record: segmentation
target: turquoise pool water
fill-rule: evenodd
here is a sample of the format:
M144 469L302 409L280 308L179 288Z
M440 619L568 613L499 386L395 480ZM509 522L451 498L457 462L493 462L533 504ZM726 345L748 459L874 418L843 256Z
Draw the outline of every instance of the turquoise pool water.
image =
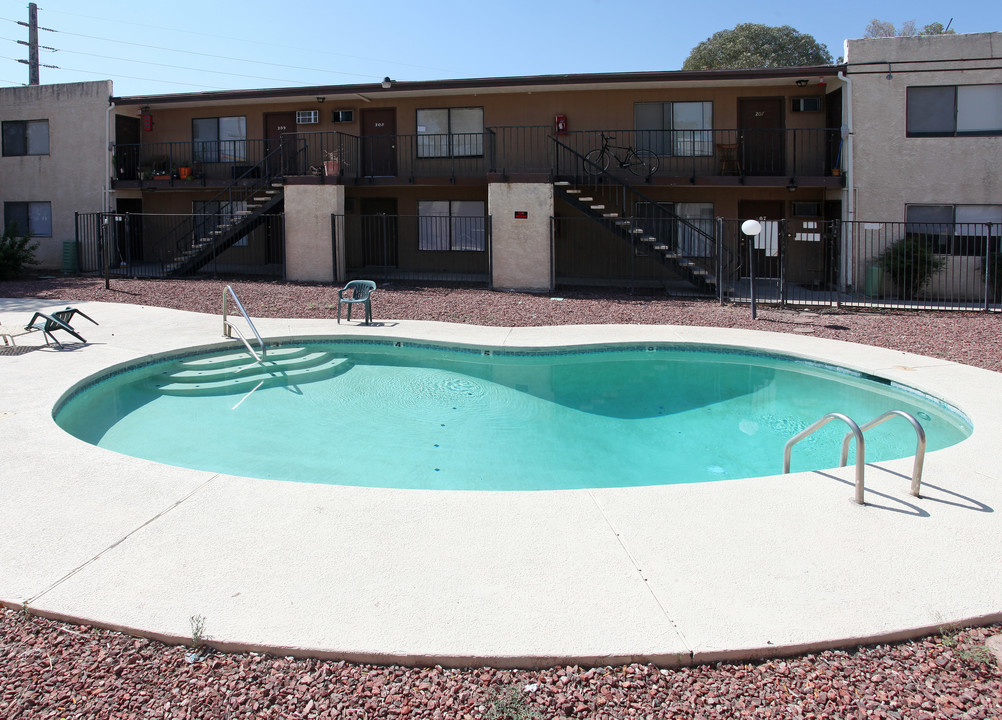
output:
M465 490L537 490L688 483L779 474L786 440L828 412L843 412L861 424L891 409L903 409L921 419L931 451L957 443L972 432L966 420L943 403L909 390L833 367L757 353L664 344L530 351L423 346L404 341L291 343L270 349L264 369L240 351L194 354L95 378L56 407L55 420L65 431L102 448L173 465L256 478L384 487ZM832 423L794 448L792 471L837 467L844 424ZM915 433L905 420L894 419L867 432L867 461L909 456L915 451Z

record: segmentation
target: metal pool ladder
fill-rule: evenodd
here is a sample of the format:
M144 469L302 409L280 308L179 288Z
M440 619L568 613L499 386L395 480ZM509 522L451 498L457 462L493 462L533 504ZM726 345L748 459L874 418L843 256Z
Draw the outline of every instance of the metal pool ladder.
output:
M837 419L846 423L851 430L843 437L840 460L840 468L847 464L849 444L852 437L856 438L855 500L858 504L864 504L865 441L862 433L896 416L902 417L910 422L916 432L917 442L911 482L911 494L916 497L920 497L921 476L923 468L926 445L926 436L923 428L915 417L903 410L890 410L860 426L847 416L841 413L829 413L789 440L784 447L784 455L783 474L790 473L792 447L801 440L812 434L832 420Z
M232 338L232 332L236 332L240 340L257 363L262 364L266 353L266 347L260 335L232 288L228 284L223 290L223 307L222 311L223 329L223 335L228 338ZM244 319L247 323L254 335L260 348L260 355L253 348L237 327L228 320L228 301L231 296Z

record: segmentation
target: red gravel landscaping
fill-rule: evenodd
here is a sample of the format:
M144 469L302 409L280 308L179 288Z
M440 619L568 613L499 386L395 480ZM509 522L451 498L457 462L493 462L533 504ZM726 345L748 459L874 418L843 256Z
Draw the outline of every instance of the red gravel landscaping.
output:
M36 617L17 609L0 609L0 718L483 718L495 720L541 718L899 718L903 719L960 718L1002 719L1002 666L985 647L986 638L1002 633L1002 626L944 630L943 634L905 643L822 652L795 658L665 669L647 665L590 668L562 667L540 670L410 668L244 654L203 653L186 659L186 648ZM903 350L1002 371L1002 343L995 314L947 312L858 312L761 308L754 322L747 306L723 306L711 301L681 301L658 296L576 292L556 297L479 289L382 285L372 300L374 318L427 320L486 325L530 326L609 323L699 325L800 333ZM219 314L224 282L112 280L109 290L100 279L56 278L0 283L0 298L38 298L37 307L88 300L139 304ZM332 286L243 281L232 283L251 317L334 318L336 294Z
M996 313L970 312L877 311L862 312L840 311L828 307L799 310L759 307L758 320L751 320L748 305L722 306L711 300L680 300L656 296L572 291L556 296L477 289L384 284L373 295L374 318L424 320L493 326L535 326L581 324L626 324L677 325L743 328L774 332L791 332L891 348L1002 371L1002 316ZM51 303L86 300L140 304L216 314L220 314L225 281L209 280L176 281L112 280L107 290L102 279L72 278L0 282L0 297L33 297ZM329 285L235 280L231 283L251 317L335 318L336 290Z

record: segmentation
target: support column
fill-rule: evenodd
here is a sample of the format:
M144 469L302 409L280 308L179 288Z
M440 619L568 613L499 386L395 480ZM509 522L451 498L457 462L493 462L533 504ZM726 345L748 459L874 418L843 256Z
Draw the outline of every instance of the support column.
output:
M546 292L552 290L552 256L550 236L550 223L554 205L554 192L551 182L537 183L491 183L488 187L488 208L492 225L492 284L494 288Z
M344 277L344 246L343 217L345 205L344 185L286 185L284 189L285 223L285 254L286 276L288 280L306 282L334 282ZM332 232L332 215L342 216L338 221L340 226L335 238Z

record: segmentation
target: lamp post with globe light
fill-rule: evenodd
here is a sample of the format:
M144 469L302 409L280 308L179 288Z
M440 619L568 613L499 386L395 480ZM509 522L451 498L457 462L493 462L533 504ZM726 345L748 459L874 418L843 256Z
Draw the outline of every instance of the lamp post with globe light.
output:
M749 251L749 270L751 317L754 321L757 317L755 286L754 259L755 239L762 231L762 226L760 220L750 219L742 222L741 229L744 234L750 238L748 245Z

